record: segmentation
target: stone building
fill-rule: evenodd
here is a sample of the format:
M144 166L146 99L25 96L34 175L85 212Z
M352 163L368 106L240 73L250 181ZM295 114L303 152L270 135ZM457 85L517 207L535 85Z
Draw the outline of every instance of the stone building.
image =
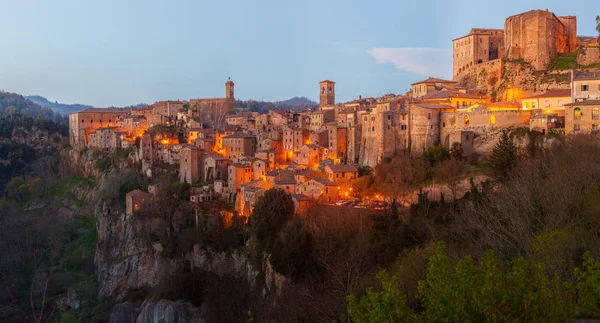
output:
M182 111L183 107L186 102L184 101L162 101L154 103L150 106L152 109L152 114L166 117L166 119L161 120L167 120L172 122L176 120L178 112Z
M306 182L299 184L296 189L297 194L303 194L315 200L319 203L328 203L330 204L336 202L339 198L339 191L336 184L328 179L322 178L315 178Z
M322 157L322 148L315 144L308 144L301 147L298 156L297 160L294 161L301 165L305 165L309 167L313 167L321 161Z
M283 148L286 152L290 152L297 151L305 144L309 144L309 140L310 134L308 130L294 127L285 127L283 134Z
M127 131L121 128L115 127L102 127L97 129L89 134L89 140L88 147L92 147L108 152L118 148L122 148L122 141L127 134Z
M253 170L251 165L249 165L238 163L234 163L228 167L228 186L230 190L230 193L239 192L242 184L249 182L253 180Z
M412 153L423 153L429 148L440 143L441 114L443 110L454 109L448 106L431 104L411 104L409 108L409 112L408 116L409 122L408 128L409 148Z
M203 157L203 166L201 170L203 178L207 181L212 180L228 180L228 166L232 164L231 160L218 155L208 155Z
M565 119L564 114L564 109L563 111L563 116L559 116L558 114L539 114L531 117L530 121L530 125L529 129L532 131L536 131L540 132L544 134L548 133L551 129L564 128L564 123Z
M426 79L412 84L411 85L410 97L415 98L421 98L426 95L450 88L451 89L455 88L458 84L456 81L445 80L437 78L430 77Z
M181 183L185 183L194 184L198 182L202 179L201 167L202 163L201 157L202 151L199 147L193 146L184 146L180 151L180 169L179 174Z
M325 148L328 148L328 158L335 160L340 160L344 161L347 156L347 128L338 126L337 123L334 122L325 126L328 132L328 146Z
M572 96L573 102L578 102L586 100L600 100L600 72L596 71L571 71L571 84Z
M358 178L358 171L355 166L349 165L327 165L325 168L325 172L327 173L328 179L336 184L339 184L349 182L354 179Z
M126 194L126 215L131 215L147 206L151 201L153 195L142 191L138 189L134 189L136 190L131 191Z
M310 198L303 194L293 194L292 197L295 207L295 214L299 216L307 216L310 210L314 205L316 203Z
M552 59L561 54L571 53L577 49L577 22L574 16L557 17L554 13L547 10L534 10L508 17L505 22L504 29L504 42L507 59L515 60L522 59L527 62L532 64L534 68L540 70L548 67Z
M227 136L222 137L223 143L223 154L226 158L233 159L240 156L254 156L257 149L257 140L255 136L241 132L237 132Z
M525 110L531 110L534 115L539 113L546 114L556 114L564 116L564 105L571 102L571 89L552 89L542 94L526 97L522 99L522 108Z
M128 137L139 138L148 130L149 126L146 117L138 115L131 115L123 118L118 121L120 127L126 130Z
M209 127L219 127L225 124L225 120L226 116L236 113L235 112L234 83L229 79L226 83L226 93L225 98L192 99L189 102L189 109L188 113L190 116L198 118L203 124Z
M69 137L71 146L75 147L78 144L88 145L90 134L99 128L106 127L116 127L118 119L126 115L127 111L123 109L111 108L88 108L69 115Z
M368 113L361 114L361 122L360 149L358 161L360 165L373 167L382 162L386 158L391 158L408 148L408 110L392 106L391 101L385 101L379 103Z
M318 110L309 112L308 114L310 118L309 131L316 131L326 124L335 120L335 109L330 108L321 108Z
M324 80L319 83L320 92L320 98L319 105L320 107L333 106L335 105L335 82L328 80Z
M576 134L583 134L598 133L600 122L600 99L596 99L592 100L587 100L565 104L565 135Z
M497 59L502 58L504 54L504 30L500 29L485 29L473 28L467 35L453 40L453 75L456 76L474 65Z

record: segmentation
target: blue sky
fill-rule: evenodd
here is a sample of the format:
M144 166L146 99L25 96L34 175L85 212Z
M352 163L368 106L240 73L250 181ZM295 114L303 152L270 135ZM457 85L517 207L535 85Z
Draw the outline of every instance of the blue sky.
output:
M533 9L549 9L559 15L577 15L579 35L594 35L594 17L600 14L600 0L565 0L510 0L491 4L487 1L416 1L411 0L369 1L329 0L277 1L231 0L227 1L147 0L0 0L1 16L0 89L27 95L36 94L65 103L85 103L97 106L125 105L162 100L224 96L224 83L229 76L236 82L236 99L281 100L296 96L318 97L318 81L329 79L336 81L337 101L347 101L360 96L377 96L388 92L401 93L409 89L409 84L428 76L451 77L451 39L465 35L473 27L502 28L507 16Z

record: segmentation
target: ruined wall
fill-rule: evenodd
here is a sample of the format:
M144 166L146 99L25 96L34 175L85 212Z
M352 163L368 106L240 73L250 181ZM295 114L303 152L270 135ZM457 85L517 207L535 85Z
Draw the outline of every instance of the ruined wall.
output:
M581 47L578 54L577 58L577 62L579 65L586 66L597 63L600 63L600 47Z

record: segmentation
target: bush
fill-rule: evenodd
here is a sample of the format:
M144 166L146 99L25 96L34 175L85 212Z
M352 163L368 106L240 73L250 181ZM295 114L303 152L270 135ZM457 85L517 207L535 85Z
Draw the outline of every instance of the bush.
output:
M432 166L436 164L441 161L449 159L450 155L449 150L444 147L440 145L436 145L431 147L425 152L425 156Z

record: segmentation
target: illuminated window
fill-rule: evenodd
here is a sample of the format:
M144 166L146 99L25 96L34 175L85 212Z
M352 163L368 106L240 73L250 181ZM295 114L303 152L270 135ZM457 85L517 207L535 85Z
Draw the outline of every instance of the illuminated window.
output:
M581 111L579 107L576 107L574 110L574 119L576 120L580 120L581 118Z
M599 109L597 108L592 108L592 120L599 120Z
M558 105L559 107L563 107L563 101L562 100L558 100Z
M495 115L493 114L491 115L490 116L490 124L495 124Z
M469 121L469 116L465 116L464 119L464 123L465 125L469 125L470 119Z

